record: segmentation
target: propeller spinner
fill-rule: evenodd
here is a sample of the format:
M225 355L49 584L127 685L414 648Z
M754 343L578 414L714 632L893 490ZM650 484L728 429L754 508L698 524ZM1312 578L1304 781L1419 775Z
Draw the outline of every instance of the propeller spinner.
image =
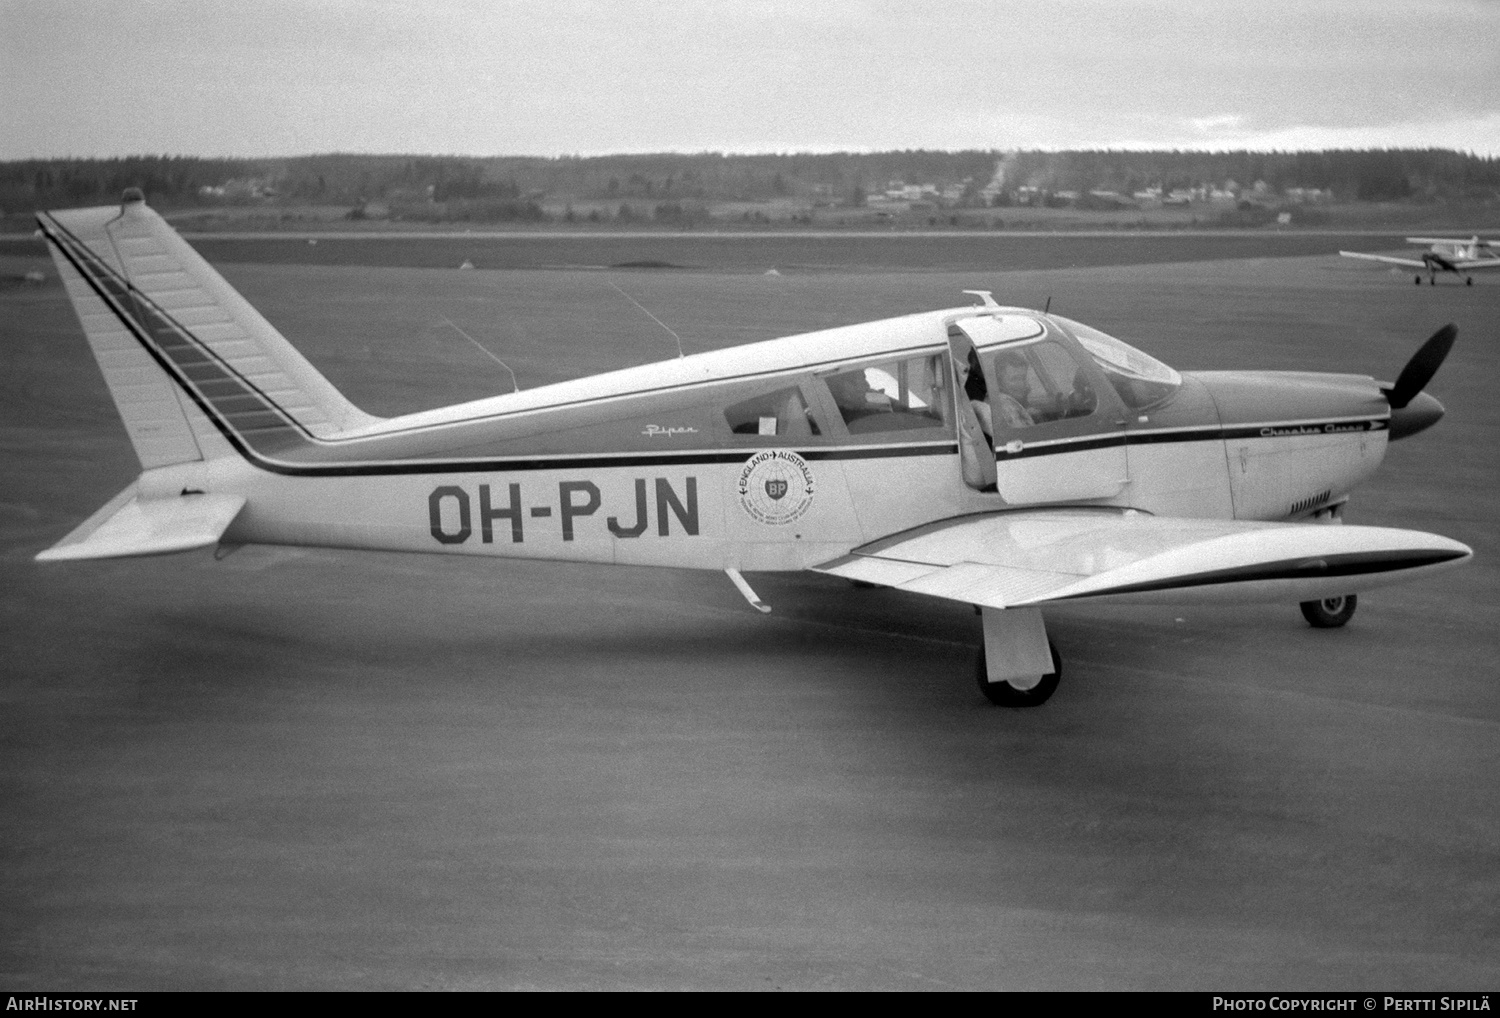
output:
M1451 323L1439 330L1425 342L1407 363L1393 385L1381 389L1392 408L1389 439L1396 440L1415 434L1435 424L1444 414L1445 410L1440 402L1422 391L1439 369L1456 339L1457 327Z

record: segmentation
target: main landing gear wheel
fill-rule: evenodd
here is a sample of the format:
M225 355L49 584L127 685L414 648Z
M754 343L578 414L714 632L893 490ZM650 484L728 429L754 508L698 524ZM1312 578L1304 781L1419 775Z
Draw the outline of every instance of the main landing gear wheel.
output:
M1352 594L1301 603L1300 607L1303 615L1310 625L1316 628L1336 628L1344 626L1352 617L1357 607L1357 596Z
M1053 666L1053 672L1042 676L1034 686L1023 690L1005 681L988 682L986 656L983 644L979 648L977 659L976 679L980 692L992 703L999 706L1018 708L1039 706L1047 701L1056 689L1060 681L1062 669L1061 659L1054 644L1049 639L1048 644Z

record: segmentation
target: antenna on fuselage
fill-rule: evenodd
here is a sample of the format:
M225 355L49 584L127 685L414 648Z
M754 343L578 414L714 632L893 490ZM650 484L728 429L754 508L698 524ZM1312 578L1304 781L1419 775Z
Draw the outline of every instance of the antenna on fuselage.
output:
M1049 294L1044 305L1044 315L1050 313L1050 302L1052 298L1050 294Z
M685 357L681 338L669 327L612 281L608 281L609 285L645 314L669 333L677 343L679 358Z
M514 391L519 392L519 386L514 371L503 361L449 319L440 315L441 320L456 331L478 349L497 363L509 373L512 379Z

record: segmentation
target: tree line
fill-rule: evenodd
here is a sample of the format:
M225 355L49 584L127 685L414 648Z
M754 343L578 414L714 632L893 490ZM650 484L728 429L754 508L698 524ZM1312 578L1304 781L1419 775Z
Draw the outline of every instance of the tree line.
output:
M962 190L964 204L985 203L1002 189L1036 188L1046 191L1133 191L1154 186L1168 190L1234 182L1246 188L1260 181L1276 192L1296 188L1327 190L1338 200L1494 200L1500 197L1500 160L1442 148L1287 152L1085 151L908 150L870 153L804 153L745 155L717 153L541 157L475 157L332 154L266 159L234 159L147 155L105 159L43 159L0 162L0 210L10 215L45 208L114 202L126 187L141 187L156 206L177 207L265 201L360 206L372 202L395 202L415 207L485 210L500 217L533 218L541 213L539 202L641 200L676 203L799 199L814 203L853 204L898 182Z

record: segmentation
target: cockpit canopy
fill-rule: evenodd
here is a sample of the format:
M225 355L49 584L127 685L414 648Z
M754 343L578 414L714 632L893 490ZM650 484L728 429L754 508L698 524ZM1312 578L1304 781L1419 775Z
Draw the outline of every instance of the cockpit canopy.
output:
M1096 361L1125 404L1133 410L1144 410L1163 402L1174 394L1182 382L1182 377L1176 370L1124 342L1090 326L1059 316L1053 315L1078 341Z

